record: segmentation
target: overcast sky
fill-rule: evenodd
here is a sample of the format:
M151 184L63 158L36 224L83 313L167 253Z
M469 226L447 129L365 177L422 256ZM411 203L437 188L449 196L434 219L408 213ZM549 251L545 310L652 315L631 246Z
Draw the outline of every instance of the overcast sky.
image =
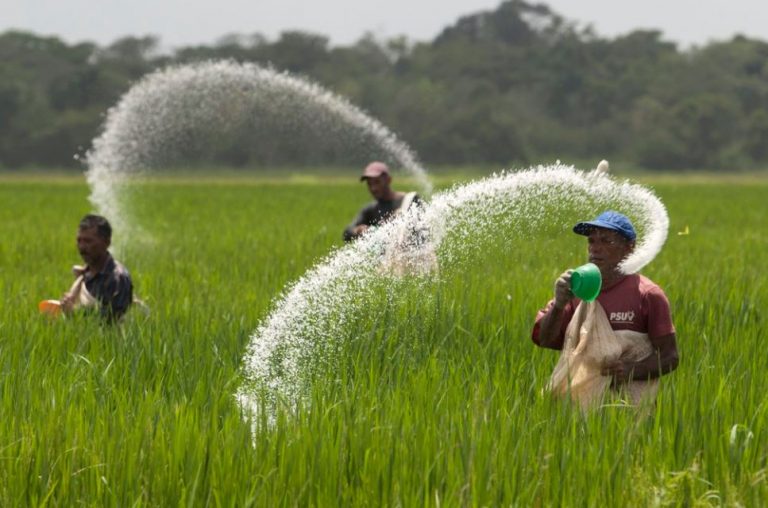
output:
M258 32L274 40L283 30L300 29L329 36L333 45L347 45L357 40L368 30L381 39L404 35L415 41L427 41L463 15L495 8L501 0L152 0L0 0L0 32L13 28L31 31L41 35L55 35L71 43L87 40L104 45L126 35L158 35L165 49L194 44L211 44L223 35L234 33L250 34ZM639 28L659 28L668 39L680 43L682 47L727 39L738 33L768 41L768 0L548 0L543 2L567 19L592 25L600 36L614 36Z

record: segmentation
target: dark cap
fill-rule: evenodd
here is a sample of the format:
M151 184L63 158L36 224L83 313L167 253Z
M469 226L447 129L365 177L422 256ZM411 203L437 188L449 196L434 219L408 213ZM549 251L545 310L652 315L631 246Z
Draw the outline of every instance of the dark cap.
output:
M588 236L591 230L595 227L609 229L618 232L621 236L630 241L636 240L636 232L630 220L624 215L615 211L605 211L598 216L595 220L591 221L579 222L574 226L573 231L578 234Z
M361 182L362 181L368 178L375 178L385 174L389 175L389 169L387 165L382 162L374 161L367 165L364 170L360 178Z

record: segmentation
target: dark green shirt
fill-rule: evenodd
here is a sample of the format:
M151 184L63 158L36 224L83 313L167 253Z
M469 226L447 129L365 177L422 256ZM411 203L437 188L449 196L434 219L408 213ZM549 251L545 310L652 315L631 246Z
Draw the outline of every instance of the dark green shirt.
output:
M401 206L407 193L393 200L385 201L375 201L363 207L351 223L344 229L343 236L345 243L350 241L360 236L353 233L353 229L359 225L378 226L390 218ZM420 204L420 199L417 194L413 199L412 204Z

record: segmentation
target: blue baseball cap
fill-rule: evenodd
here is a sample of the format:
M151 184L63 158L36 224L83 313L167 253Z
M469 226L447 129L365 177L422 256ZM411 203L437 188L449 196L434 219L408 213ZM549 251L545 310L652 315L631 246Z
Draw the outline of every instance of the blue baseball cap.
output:
M573 227L573 231L578 234L588 236L591 230L596 227L614 230L629 241L634 241L636 238L636 232L630 220L624 215L615 211L605 211L598 216L595 220L591 221L579 222Z

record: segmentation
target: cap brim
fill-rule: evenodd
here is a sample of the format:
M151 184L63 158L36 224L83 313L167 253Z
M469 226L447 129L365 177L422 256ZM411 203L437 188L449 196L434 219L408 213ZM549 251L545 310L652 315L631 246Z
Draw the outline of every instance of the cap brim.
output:
M629 241L635 241L636 236L628 236L624 230L610 223L599 220L588 221L577 223L573 228L574 232L581 235L588 236L593 228L597 227L614 231L624 238Z
M606 229L612 230L617 232L624 236L623 231L611 224L601 221L586 221L577 223L573 228L573 232L581 235L588 236L591 230L596 227Z
M374 174L369 174L367 175L365 174L360 177L360 181L364 181L368 179L369 178L375 178L386 175L390 175L389 174L388 172L381 172L381 173L373 175Z

